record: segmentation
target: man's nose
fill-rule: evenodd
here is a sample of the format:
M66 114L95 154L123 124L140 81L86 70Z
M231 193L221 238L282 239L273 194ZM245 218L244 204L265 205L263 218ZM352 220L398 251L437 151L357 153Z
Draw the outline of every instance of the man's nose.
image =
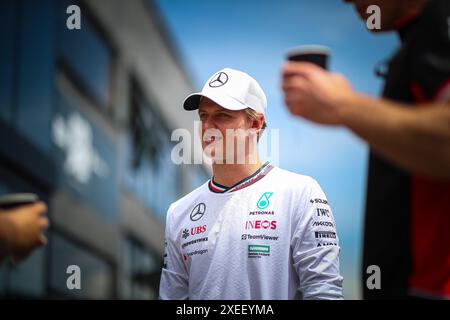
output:
M215 128L215 125L211 116L207 116L202 119L202 127L203 131L205 131L209 129Z

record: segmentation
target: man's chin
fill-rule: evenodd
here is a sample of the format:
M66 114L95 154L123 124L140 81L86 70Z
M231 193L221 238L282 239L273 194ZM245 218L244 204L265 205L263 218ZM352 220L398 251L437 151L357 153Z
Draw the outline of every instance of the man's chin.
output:
M215 145L214 141L209 143L205 143L203 146L203 154L209 158L211 159L215 159L216 158L217 150L221 150Z
M214 152L217 148L217 146L215 146L213 142L206 142L208 143L203 143L202 147L203 151L203 153L207 154L209 156L210 153Z

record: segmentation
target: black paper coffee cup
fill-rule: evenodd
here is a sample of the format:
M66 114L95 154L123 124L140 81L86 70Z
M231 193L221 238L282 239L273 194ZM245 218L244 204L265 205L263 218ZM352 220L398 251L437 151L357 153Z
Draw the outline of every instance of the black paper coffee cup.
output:
M328 65L330 53L330 49L328 47L319 45L301 45L288 50L286 56L287 60L291 61L302 62L307 62L312 63L323 68L323 69L328 70Z

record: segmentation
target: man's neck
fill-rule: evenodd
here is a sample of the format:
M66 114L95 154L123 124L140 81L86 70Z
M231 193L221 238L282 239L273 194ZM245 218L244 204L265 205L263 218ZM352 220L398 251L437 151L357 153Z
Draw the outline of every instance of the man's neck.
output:
M254 173L261 168L262 164L259 157L255 164L213 164L212 168L213 170L214 182L215 182L226 187L230 187L234 185L240 181L248 177Z

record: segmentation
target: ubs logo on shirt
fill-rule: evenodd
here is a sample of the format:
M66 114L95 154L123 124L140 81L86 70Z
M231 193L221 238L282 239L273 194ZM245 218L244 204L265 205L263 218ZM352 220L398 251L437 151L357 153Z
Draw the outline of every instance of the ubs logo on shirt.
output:
M186 239L190 236L201 234L206 232L207 228L206 229L206 225L204 225L200 226L192 227L190 230L186 228L182 230L182 236L185 240Z

